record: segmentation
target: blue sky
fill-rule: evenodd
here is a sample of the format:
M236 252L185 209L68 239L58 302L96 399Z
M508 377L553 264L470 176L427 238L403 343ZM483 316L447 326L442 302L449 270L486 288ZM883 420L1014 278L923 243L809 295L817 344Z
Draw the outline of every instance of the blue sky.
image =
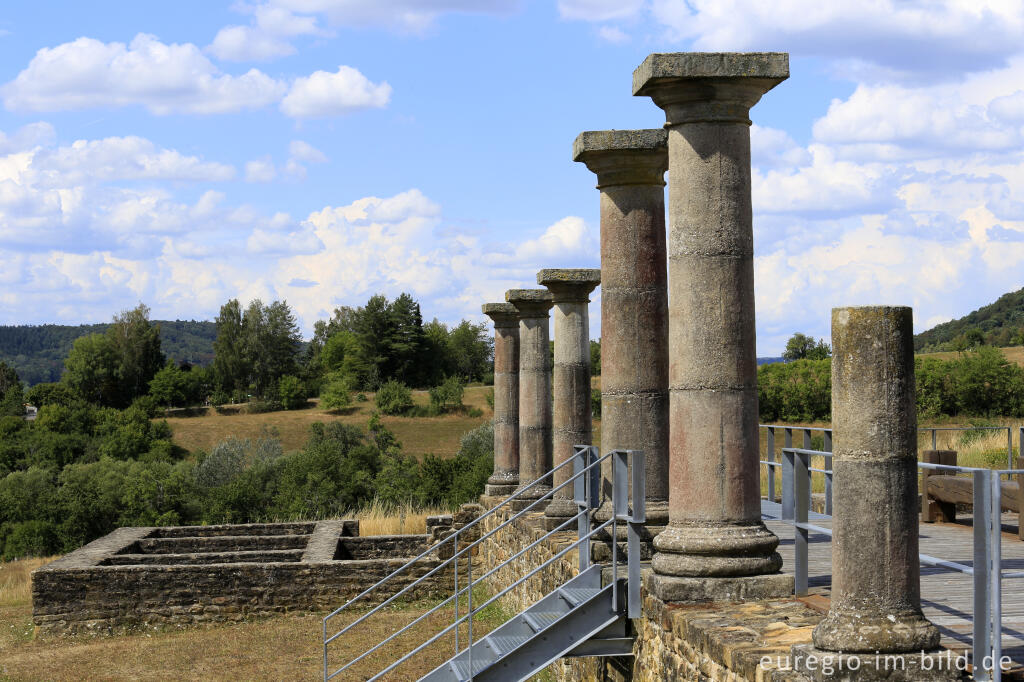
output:
M41 2L6 4L0 19L0 324L95 322L145 301L155 318L211 319L228 298L287 299L305 331L337 305L361 305L372 293L413 293L429 319L479 318L480 303L500 299L506 288L533 285L538 268L598 266L598 199L592 174L569 157L573 138L584 129L660 127L664 115L646 98L630 97L632 71L650 51L778 50L791 52L791 79L766 95L752 112L758 355L776 355L794 330L827 338L830 307L864 303L913 304L918 331L967 312L1021 286L1024 246L1024 4L986 1L894 2L683 0L285 0L144 2ZM592 308L595 337L599 329L599 289Z

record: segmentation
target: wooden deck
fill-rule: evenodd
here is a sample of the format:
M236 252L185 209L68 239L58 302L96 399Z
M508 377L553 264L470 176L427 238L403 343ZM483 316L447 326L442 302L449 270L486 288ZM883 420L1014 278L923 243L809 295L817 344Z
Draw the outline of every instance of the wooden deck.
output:
M970 649L971 643L973 603L972 576L945 569L921 566L922 605L925 616L939 627L943 636L942 645L956 650ZM920 524L920 551L928 555L968 565L973 565L973 532L967 515L962 521L954 524ZM1011 657L1016 664L1024 666L1024 579L1004 579L1002 585L1002 653ZM831 583L831 539L826 535L811 533L809 541L809 584L811 594L828 597ZM1002 565L1004 572L1024 570L1024 542L1017 538L1017 514L1003 514ZM762 511L766 525L781 538L779 550L784 560L783 571L793 573L793 528L778 519L778 505L762 501ZM832 522L819 514L812 514L809 523L829 528Z

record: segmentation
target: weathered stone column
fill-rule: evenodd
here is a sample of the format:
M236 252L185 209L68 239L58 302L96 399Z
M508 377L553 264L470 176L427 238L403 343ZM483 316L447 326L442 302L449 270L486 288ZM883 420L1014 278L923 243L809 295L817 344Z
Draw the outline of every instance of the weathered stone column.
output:
M494 470L485 487L485 495L500 497L511 495L519 484L519 317L516 307L509 303L487 303L482 306L482 312L493 320L495 331L494 356Z
M813 642L821 649L857 652L906 652L934 648L939 642L939 631L921 615L917 509L917 436L912 309L908 307L865 306L833 309L832 316L832 413L834 433L833 477L834 509L832 553L833 574L830 612L814 631Z
M618 449L635 449L645 451L645 488L647 525L661 528L668 522L668 326L664 175L668 166L667 135L664 129L593 131L581 133L574 142L573 157L597 175L600 203L602 288L601 303L601 454ZM611 517L610 499L598 510L597 519L602 522ZM611 462L603 469L604 488L611 490Z
M549 312L553 304L552 294L545 289L513 289L506 292L506 301L514 305L520 317L519 326L520 353L519 358L519 474L520 490L539 479L552 468L552 397L549 334ZM550 477L525 492L521 499L530 500L539 498L551 491L551 482ZM541 511L543 506L539 504L535 511Z
M600 269L544 269L537 274L537 281L551 292L554 304L553 439L553 466L572 458L574 444L590 445L592 441L591 376L589 318L588 307L590 293L601 283ZM545 510L547 528L551 529L580 512L573 500L573 485L569 484L554 493L552 500ZM572 464L554 473L553 486L567 482L572 476Z
M881 679L870 663L880 654L907 654L900 663L908 671L902 679L950 679L950 671L936 671L935 661L921 671L922 652L937 648L940 637L938 629L924 618L920 606L920 579L917 516L917 443L912 310L908 307L869 306L832 309L832 392L834 499L832 554L832 587L830 611L814 630L812 640L817 650L853 655L866 654L860 675L840 679ZM806 657L816 650L806 646L795 649ZM818 672L811 679L828 679Z
M792 589L792 579L776 574L781 565L777 537L764 527L760 514L758 420L755 340L749 110L763 94L789 76L787 53L677 53L650 55L633 74L633 93L649 96L666 112L669 162L669 376L670 404L669 525L654 541L652 592L665 600L698 600L781 595Z

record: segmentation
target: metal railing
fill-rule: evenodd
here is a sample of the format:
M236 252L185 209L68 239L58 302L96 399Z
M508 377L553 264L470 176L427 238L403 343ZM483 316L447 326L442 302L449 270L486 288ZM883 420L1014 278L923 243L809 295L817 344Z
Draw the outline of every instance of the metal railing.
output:
M959 572L973 577L972 652L974 679L980 682L1000 682L1002 677L1001 665L1002 607L1002 579L1024 578L1024 572L1001 572L1001 476L1024 474L1022 469L995 470L918 462L918 468L970 474L973 479L973 563L969 565L919 553L920 564ZM809 534L813 532L832 537L832 529L809 523L812 472L823 472L830 480L832 472L812 468L809 461L812 456L831 456L831 452L800 448L782 447L782 461L760 460L772 473L778 466L782 468L783 486L781 519L794 527L794 551L795 595L802 596L808 595L808 550Z
M574 549L578 549L578 568L581 573L591 566L590 542L601 532L610 529L612 541L612 576L618 576L617 532L620 521L627 523L627 550L628 576L626 600L628 616L633 619L641 615L640 583L640 528L645 521L644 452L629 450L616 450L599 457L596 446L575 446L573 456L439 542L323 618L323 680L330 680L389 643L449 604L454 604L454 619L452 623L368 679L376 681L449 633L454 633L454 655L468 650L469 668L472 672L473 619L485 608ZM329 662L329 645L427 579L449 567L454 569L454 593L386 638L332 671ZM478 577L473 577L473 549L528 513L541 511L556 493L571 484L578 513ZM473 606L473 589L495 573L515 561L559 531L566 530L575 523L577 527L577 539L482 603ZM431 561L450 542L452 555L347 625L328 636L328 626L331 620L352 609L397 577L407 573L418 563ZM601 504L601 464L610 458L612 467L612 516L594 528L592 514ZM573 475L537 499L525 498L526 493L550 478L552 474L572 464ZM514 501L529 502L526 506L474 540L465 539L478 531L483 521L504 508L512 511ZM612 578L612 608L619 608L620 599L618 579ZM460 589L459 574L463 556L465 560L466 580ZM465 624L468 642L460 648L459 630ZM468 611L460 616L459 603L465 596ZM630 510L629 490L634 502Z

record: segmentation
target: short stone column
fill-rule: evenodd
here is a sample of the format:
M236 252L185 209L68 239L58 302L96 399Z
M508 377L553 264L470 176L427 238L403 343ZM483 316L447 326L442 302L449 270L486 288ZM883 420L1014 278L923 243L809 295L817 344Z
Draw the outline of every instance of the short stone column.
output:
M666 112L669 162L669 237L668 241L670 438L669 451L669 525L654 541L652 592L664 600L701 600L782 595L792 590L792 578L777 574L783 560L775 550L779 539L764 527L760 513L758 411L755 338L749 110L766 92L789 76L787 53L676 53L650 55L633 74L633 94L649 96Z
M593 131L583 132L574 141L572 158L596 174L600 196L600 216L602 287L601 304L601 454L618 449L642 450L645 455L645 489L647 525L658 529L668 522L668 322L664 174L668 166L667 135L665 129ZM603 522L612 516L610 499L597 511L596 518ZM604 489L611 489L611 461L603 469ZM649 557L650 544L643 553Z
M539 479L552 468L552 396L549 333L549 312L553 304L552 294L547 289L513 289L506 292L506 301L514 305L520 317L519 324L519 484L520 491ZM551 491L550 476L523 493L521 500L534 500L545 495ZM543 511L543 503L533 510Z
M898 663L908 671L902 679L951 679L949 670L936 670L935 659L922 664L922 653L937 648L941 633L923 616L920 606L920 582L917 501L917 436L912 308L906 307L867 306L840 308L832 310L832 345L833 493L832 586L830 611L812 633L814 648L826 652L842 652L845 657L866 653L860 674L849 678L846 671L836 679L880 679L869 662L893 657L887 654L908 654ZM805 657L815 652L806 645L797 650ZM830 679L819 673L811 674L812 679Z
M487 303L482 306L482 312L493 320L495 329L494 352L494 470L485 487L485 495L499 497L511 495L519 484L519 317L516 307L509 303Z
M591 375L589 317L589 294L601 283L600 269L544 269L537 274L537 281L552 293L554 305L553 438L553 466L572 459L575 445L590 445L592 441ZM573 487L571 483L553 494L552 500L545 511L547 529L551 530L578 513L579 509L573 501ZM569 481L573 473L571 464L553 474L554 487Z

